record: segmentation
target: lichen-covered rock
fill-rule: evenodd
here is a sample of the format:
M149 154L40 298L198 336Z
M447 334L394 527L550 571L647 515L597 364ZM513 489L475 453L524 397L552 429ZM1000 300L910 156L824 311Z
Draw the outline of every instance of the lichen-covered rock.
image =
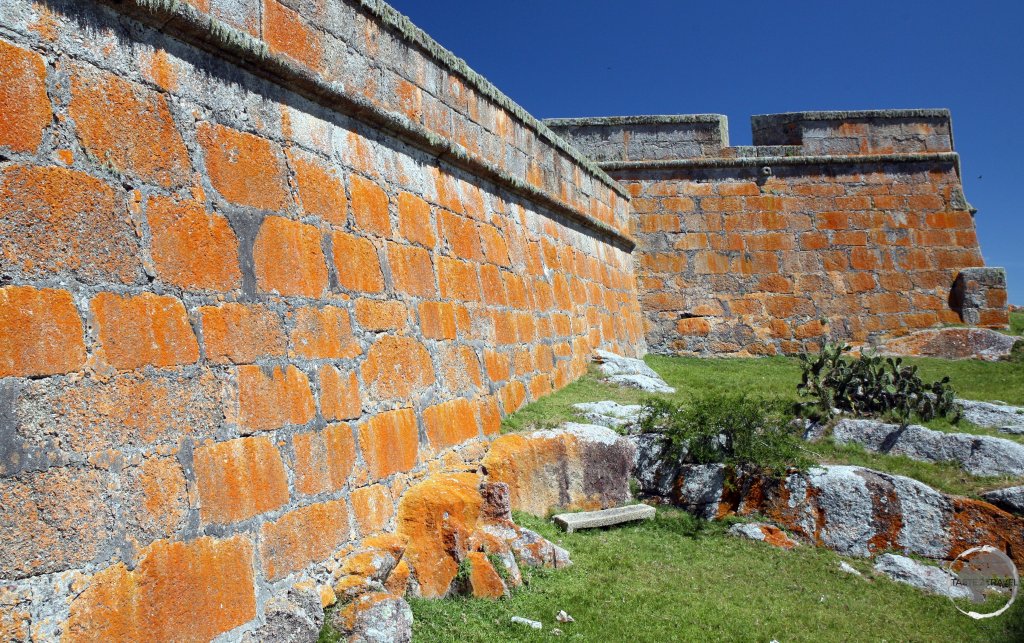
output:
M570 564L568 553L534 532L520 527L512 521L508 487L505 483L483 482L478 474L437 474L410 488L403 497L398 510L398 536L408 542L403 560L410 568L410 585L419 596L437 598L466 593L481 597L495 597L522 583L520 565L543 567L562 567ZM460 582L460 569L467 565L470 572L467 582ZM496 564L504 568L500 572Z
M346 636L349 643L409 643L412 639L413 614L407 602L400 596L382 592L366 593L346 604L332 616L332 625Z
M629 480L634 458L634 447L628 439L605 427L568 423L558 429L522 434L507 434L494 441L482 464L489 481L506 483L509 487L511 508L542 516L555 509L601 509L621 505L630 500Z
M982 498L992 504L1006 511L1013 513L1024 514L1024 486L1016 486L1007 488L990 491L982 494Z
M573 407L583 419L592 424L603 426L615 430L628 430L639 422L643 407L639 405L625 405L610 400L606 401L573 404Z
M740 523L732 526L727 533L731 535L751 540L763 542L782 549L793 549L798 543L791 539L784 531L773 525L754 522L756 523Z
M642 494L659 498L709 520L730 515L762 517L814 545L829 547L844 555L867 557L890 549L950 561L967 548L986 543L1008 553L1019 564L1024 564L1024 517L1015 516L986 502L944 495L913 479L854 466L830 465L777 477L753 468L736 469L722 465L669 465L637 470L637 480ZM641 446L641 463L645 449Z
M874 566L875 571L883 574L895 581L913 586L931 593L957 599L970 599L972 594L969 588L956 584L956 578L948 572L940 568L924 564L908 557L888 553L878 557Z
M1002 432L1012 434L1024 434L1024 408L1018 407L996 402L985 402L957 399L956 403L959 407L965 419L979 426L997 429Z
M987 361L995 361L1009 357L1017 338L990 329L950 327L919 331L905 336L888 340L880 348L880 355L894 355L936 357L950 359L977 359Z
M833 427L832 438L839 444L858 444L871 451L896 455L903 455L916 460L930 462L955 462L965 471L975 476L1024 475L1024 445L1007 439L963 433L946 433L915 425L905 427L867 419L842 419Z
M294 586L268 600L264 608L265 621L255 632L247 633L243 640L247 643L257 643L268 641L287 643L311 643L317 641L319 634L324 622L324 612L319 594L312 587L306 588Z

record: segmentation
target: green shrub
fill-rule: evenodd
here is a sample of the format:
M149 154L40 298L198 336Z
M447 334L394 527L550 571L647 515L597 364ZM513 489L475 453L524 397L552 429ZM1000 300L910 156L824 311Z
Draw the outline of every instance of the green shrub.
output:
M827 344L820 353L815 355L801 354L802 380L796 387L800 396L811 399L797 404L798 415L815 419L830 418L834 409L859 416L877 417L894 420L906 426L915 416L924 422L939 417L949 417L955 422L960 419L960 412L955 403L955 391L949 384L949 376L928 385L917 375L917 366L904 366L902 358L883 357L864 353L855 359L843 357L852 348L845 344Z
M664 434L670 441L670 457L677 458L684 456L687 462L699 464L720 463L737 466L755 465L781 475L790 467L805 468L811 463L803 454L798 427L794 426L791 405L779 400L750 397L744 394L716 394L696 399L684 405L664 399L650 399L644 403L640 423L642 432Z

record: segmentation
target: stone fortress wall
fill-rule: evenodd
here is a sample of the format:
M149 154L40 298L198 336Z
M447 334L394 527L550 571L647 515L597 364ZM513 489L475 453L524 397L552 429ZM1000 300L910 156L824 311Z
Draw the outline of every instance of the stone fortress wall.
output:
M590 124L540 123L384 3L376 0L10 0L0 3L0 623L3 640L240 640L265 619L268 601L312 567L344 555L369 535L395 531L397 502L409 487L431 472L474 469L505 415L583 375L594 348L640 357L647 351L715 353L792 352L842 328L855 339L955 319L946 299L958 269L982 265L944 114L911 115L898 131L921 131L912 150L901 132L886 151L874 116L805 121L841 129L843 136L802 134L800 118L768 117L757 149L728 148L722 118L612 119ZM980 324L999 325L1006 307L1001 275L963 272L955 290Z
M707 115L550 120L549 125L631 190L641 302L647 324L647 341L652 351L669 354L734 355L773 355L815 350L828 338L867 343L941 324L966 324L997 328L1008 324L1004 271L984 268L971 209L961 187L959 157L954 151L950 115L947 110L892 110L851 112L811 112L757 116L752 119L754 145L730 147L725 116Z
M583 375L595 347L636 356L645 352L628 236L628 195L621 186L383 3L368 1L36 2L12 0L0 4L0 470L0 638L6 640L202 640L238 636L259 619L268 598L308 565L326 560L370 534L394 530L396 502L407 487L428 472L475 463L505 415Z

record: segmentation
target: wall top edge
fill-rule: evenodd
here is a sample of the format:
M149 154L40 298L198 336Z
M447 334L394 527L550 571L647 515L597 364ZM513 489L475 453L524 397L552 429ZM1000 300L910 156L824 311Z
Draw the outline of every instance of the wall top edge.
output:
M598 126L634 125L690 124L697 124L704 123L725 126L727 122L727 116L720 114L680 114L678 115L645 115L623 116L586 117L544 119L543 123L549 127L575 127Z
M595 163L555 134L546 125L501 91L489 81L470 67L467 62L441 45L404 15L382 0L358 0L358 4L369 13L394 30L405 40L417 46L441 64L464 78L468 84L531 128L550 144L586 169L607 186L628 199L630 195L620 184L610 177ZM141 0L152 2L161 0Z
M815 111L806 111L753 115L752 122L778 120L783 121L832 121L858 119L894 119L917 118L934 118L947 119L951 118L950 110L946 108L924 108L922 109L893 109L859 110Z
M704 158L605 162L600 164L606 171L625 170L698 169L785 166L818 165L852 165L898 163L920 163L924 162L959 163L959 154L955 152L939 152L933 153L845 155L839 156L780 156L717 158Z

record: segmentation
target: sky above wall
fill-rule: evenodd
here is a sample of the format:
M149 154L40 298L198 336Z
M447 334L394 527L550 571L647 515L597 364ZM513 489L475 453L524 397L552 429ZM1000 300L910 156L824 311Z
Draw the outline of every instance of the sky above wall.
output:
M952 112L956 150L961 154L966 197L978 210L976 222L986 263L1007 268L1011 303L1024 305L1024 40L1024 3L1019 0L941 0L919 1L863 0L849 3L785 0L764 1L608 0L391 0L392 5L538 118L646 114L725 113L729 118L731 144L749 144L751 114L812 110L947 107Z

